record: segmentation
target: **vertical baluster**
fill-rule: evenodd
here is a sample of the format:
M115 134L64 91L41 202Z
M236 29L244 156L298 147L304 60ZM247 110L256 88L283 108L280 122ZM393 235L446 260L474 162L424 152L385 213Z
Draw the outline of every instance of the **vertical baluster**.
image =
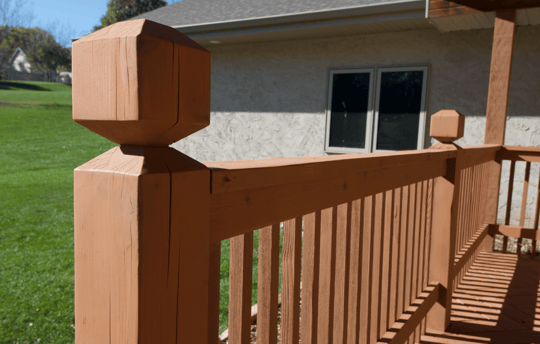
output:
M533 229L538 230L539 221L540 215L540 170L539 172L539 178L537 186L536 205L534 218ZM532 242L532 257L536 256L536 252L537 242L538 241L534 240Z
M350 281L349 286L348 309L347 342L355 344L359 342L360 310L360 300L361 284L363 273L362 255L363 249L363 199L351 202L351 224L350 229L351 233L350 240L350 270L349 275Z
M407 306L405 304L405 289L407 269L406 260L407 262L408 242L407 221L408 207L408 186L406 186L401 188L401 196L399 220L400 222L400 245L399 268L398 282L397 303L396 317L399 318Z
M392 251L391 250L393 231L393 192L391 190L385 192L385 199L384 212L382 212L384 229L382 238L381 265L380 287L381 291L380 298L380 315L379 338L382 337L393 323L388 322L389 307L390 303L389 300L390 282L391 260Z
M408 263L407 273L406 296L406 307L409 307L414 300L413 293L413 279L414 256L415 242L415 225L416 203L416 185L412 183L409 187L409 203L410 201L409 210L409 214L408 221L409 219L408 230L408 241L409 245L407 249L408 257L407 261Z
M229 304L229 341L233 343L242 344L250 344L251 316L251 302L252 280L253 248L253 232L231 238L230 243L230 288L229 295L230 299Z
M333 312L334 314L335 276L336 244L336 230L337 206L323 210L321 211L321 239L320 262L319 302L318 335L317 334L318 343L325 344L331 343L333 338Z
M277 342L278 297L279 277L279 261L280 239L280 223L259 230L259 247L258 270L257 315L257 344L268 344Z
M304 216L304 228L302 260L302 281L301 298L302 302L301 311L301 342L309 344L317 342L318 309L319 289L319 274L320 252L321 211L308 214Z
M382 247L382 241L384 226L385 192L375 195L374 220L372 224L372 238L371 271L371 291L369 315L370 319L370 342L375 343L380 336L379 334L380 322L380 304L381 298L380 291L381 283L380 279L381 275Z
M513 185L514 181L515 163L515 161L511 161L509 180L508 190L507 201L507 205L505 221L505 225L509 225L510 221L512 202ZM502 251L503 253L507 253L508 240L508 236L504 236L503 239L503 246Z
M333 339L333 343L347 343L348 304L349 272L350 230L351 208L351 203L346 203L338 206L337 211L336 257L335 292L334 309L335 307L333 326L334 324Z
M419 261L417 291L417 295L420 295L423 291L425 287L424 284L424 261L426 250L426 222L427 192L427 181L423 181L421 184L421 210L420 215L421 219L420 224L420 240ZM423 327L419 325L418 330L418 339L423 333Z
M362 234L363 238L362 255L362 273L361 286L360 303L359 334L360 343L368 343L370 335L370 327L371 317L369 316L372 285L371 281L372 281L371 273L372 267L371 262L371 258L373 250L373 235L374 229L373 225L375 204L374 203L374 196L369 196L364 198L363 220L363 227Z
M281 315L281 343L286 344L299 343L300 296L301 244L302 246L302 217L301 217L284 222L282 270L282 292Z
M530 162L526 162L526 166L524 178L523 189L523 194L521 207L520 220L519 226L524 228L525 224L526 212L527 205L527 201L529 185L529 179L531 164ZM522 250L523 241L522 237L521 239L518 239L517 252L518 255L520 255Z
M390 281L389 296L389 306L388 323L390 327L397 319L397 315L398 303L397 305L398 285L399 268L400 266L399 261L401 245L400 244L400 217L399 219L401 200L401 189L392 190L392 196L393 200L392 204L391 217L390 221L393 221L392 246L390 251L391 257Z
M210 244L209 274L208 281L209 288L208 289L208 336L209 344L219 344L219 310L220 288L220 271L221 249L221 242L217 243Z

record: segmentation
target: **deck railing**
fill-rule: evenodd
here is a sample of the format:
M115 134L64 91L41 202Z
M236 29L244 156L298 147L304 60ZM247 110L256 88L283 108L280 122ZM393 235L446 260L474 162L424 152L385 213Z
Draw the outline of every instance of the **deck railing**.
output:
M230 238L229 343L250 343L253 237L254 230L259 232L257 343L277 343L280 227L283 223L281 343L416 343L427 328L442 331L448 327L453 286L463 275L489 234L516 231L485 223L485 195L489 186L489 162L510 158L508 151L495 144L461 148L451 143L463 135L464 118L455 111L442 111L432 117L431 136L443 142L425 150L385 153L207 163L200 163L166 146L209 124L210 81L209 53L173 29L143 20L115 24L73 43L73 116L76 121L121 145L75 169L75 314L77 343L218 343L221 241Z

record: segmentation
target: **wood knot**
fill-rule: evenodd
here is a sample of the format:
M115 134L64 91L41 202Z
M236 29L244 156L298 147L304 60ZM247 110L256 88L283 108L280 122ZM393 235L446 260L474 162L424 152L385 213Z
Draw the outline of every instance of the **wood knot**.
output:
M223 178L223 182L227 183L228 182L231 180L226 176L224 177Z

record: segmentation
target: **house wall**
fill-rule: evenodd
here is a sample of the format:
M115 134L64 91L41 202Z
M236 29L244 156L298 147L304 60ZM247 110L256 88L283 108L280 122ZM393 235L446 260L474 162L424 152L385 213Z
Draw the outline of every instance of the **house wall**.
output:
M174 144L175 148L200 161L237 160L324 155L325 125L325 112L328 88L328 72L330 68L425 64L430 64L430 78L428 88L426 136L425 148L434 142L429 136L429 116L442 109L454 109L466 116L465 137L456 142L460 145L483 144L493 29L441 33L435 29L318 39L274 42L212 47L211 123L209 127ZM540 26L517 28L505 145L540 146ZM534 165L531 175L531 188L538 184L538 167ZM517 181L515 199L521 200L519 194L522 184ZM501 208L506 204L505 191L501 190ZM529 191L531 206L537 192ZM503 184L508 175L506 167L503 171Z

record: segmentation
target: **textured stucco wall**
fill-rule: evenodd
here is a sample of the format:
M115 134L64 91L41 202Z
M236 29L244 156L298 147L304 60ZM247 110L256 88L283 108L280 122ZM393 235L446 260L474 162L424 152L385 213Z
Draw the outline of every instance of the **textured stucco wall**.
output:
M465 137L456 142L461 145L483 144L493 29L442 33L433 28L422 30L331 38L274 42L212 47L211 126L172 145L177 149L200 161L235 160L324 155L325 121L329 69L334 68L420 64L430 64L430 78L428 88L426 147L432 144L429 134L429 116L441 109L455 109L466 116ZM507 145L540 146L540 27L518 27L516 39L506 136ZM531 175L531 188L538 184L538 166L534 166ZM506 201L504 187L501 191L500 207L504 208ZM523 174L518 174L516 192L520 193ZM508 175L506 167L503 171L503 184ZM516 194L515 199L521 200L520 194Z

